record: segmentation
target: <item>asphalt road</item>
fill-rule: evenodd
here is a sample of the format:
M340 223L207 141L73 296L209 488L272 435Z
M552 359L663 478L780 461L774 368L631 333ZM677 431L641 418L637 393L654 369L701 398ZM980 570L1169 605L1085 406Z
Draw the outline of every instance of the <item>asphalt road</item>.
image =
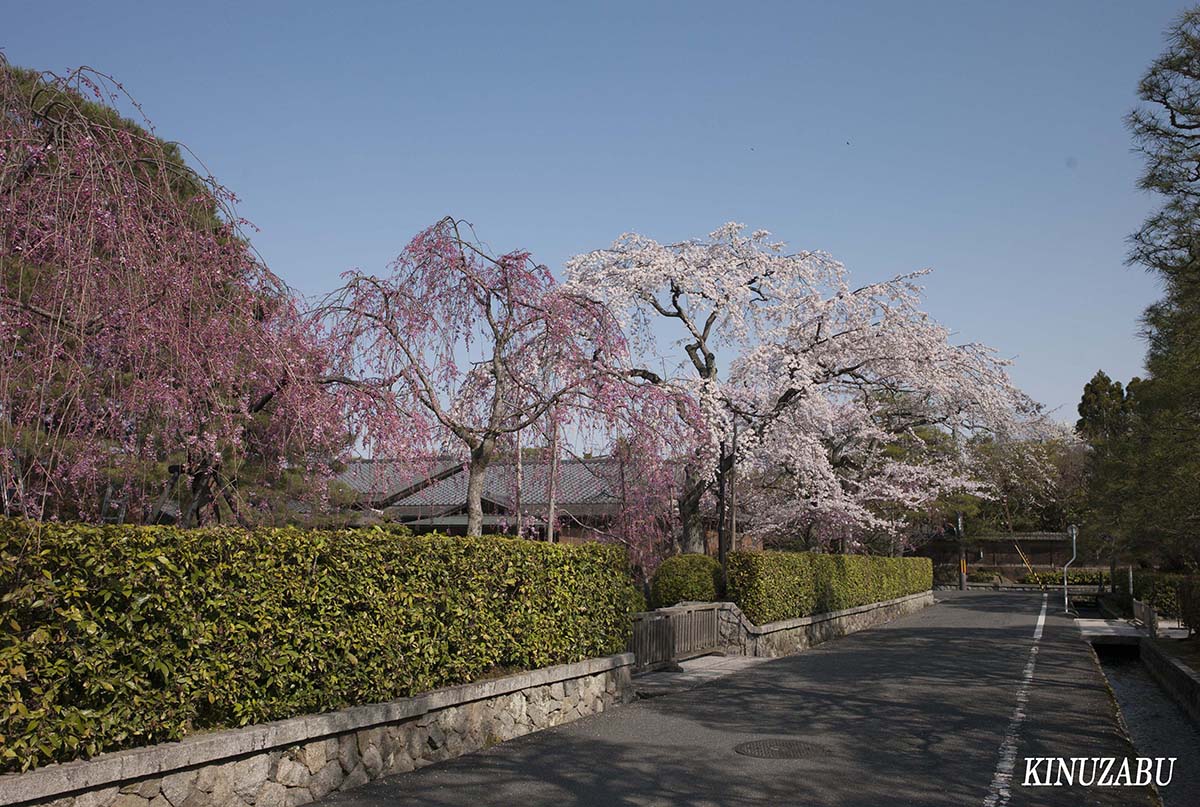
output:
M413 804L463 807L569 805L611 807L618 805L838 805L844 807L895 805L1157 805L1157 795L1145 788L1022 787L1026 756L1136 757L1119 726L1115 706L1091 650L1051 596L1037 651L1031 654L1043 596L1016 593L938 592L939 604L889 624L769 662L692 691L639 702L411 773L385 779L324 799L322 807L388 807ZM797 759L760 759L734 753L734 745L760 739L799 740L804 753ZM1005 756L1015 768L1011 784L1003 776Z

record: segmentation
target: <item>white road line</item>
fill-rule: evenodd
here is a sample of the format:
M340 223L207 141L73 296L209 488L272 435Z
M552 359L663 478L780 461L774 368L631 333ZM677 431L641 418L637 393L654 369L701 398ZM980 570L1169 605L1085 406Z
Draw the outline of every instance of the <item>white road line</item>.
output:
M1006 807L1011 797L1011 784L1016 762L1017 741L1020 727L1025 717L1025 707L1028 700L1029 688L1033 677L1038 651L1038 645L1043 633L1047 607L1047 595L1044 593L1041 609L1033 635L1033 644L1030 650L1028 660L1023 670L1022 679L1017 695L1016 704L999 751L999 757L989 792L983 803L985 807Z

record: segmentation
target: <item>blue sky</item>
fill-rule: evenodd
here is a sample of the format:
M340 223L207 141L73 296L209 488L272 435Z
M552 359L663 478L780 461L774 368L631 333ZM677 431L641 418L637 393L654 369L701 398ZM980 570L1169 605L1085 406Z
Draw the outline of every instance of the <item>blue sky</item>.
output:
M13 64L62 72L84 63L116 76L141 103L162 137L184 141L242 201L239 212L262 228L253 241L276 273L307 294L329 291L347 267L379 272L417 231L448 213L468 219L495 250L525 247L557 271L571 254L603 246L628 229L666 241L701 235L730 219L770 230L796 248L829 250L864 281L929 266L927 309L965 341L984 341L1016 361L1011 374L1026 391L1070 420L1085 381L1100 367L1121 379L1141 372L1144 347L1137 334L1139 313L1159 292L1142 270L1124 267L1125 241L1155 203L1134 187L1140 167L1121 118L1135 103L1136 82L1162 47L1162 31L1185 5L1165 2L691 3L50 3L4 1L0 46Z

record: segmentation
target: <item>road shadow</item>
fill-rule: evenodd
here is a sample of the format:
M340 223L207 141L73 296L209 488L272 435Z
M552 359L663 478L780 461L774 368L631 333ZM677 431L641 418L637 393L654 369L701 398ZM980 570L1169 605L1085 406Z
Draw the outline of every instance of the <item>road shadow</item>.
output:
M483 807L487 805L677 805L824 804L856 807L981 804L986 795L1032 643L1032 627L1042 596L972 593L880 627L830 642L793 656L773 660L691 691L637 703L412 773L385 779L326 800L327 807L378 807L407 804ZM1069 621L1051 615L1037 656L1036 711L1026 728L1041 732L1062 756L1092 755L1098 749L1126 749L1105 706L1106 691L1086 647ZM734 752L738 743L763 738L789 738L808 744L798 759L755 759ZM1067 790L1056 793L1015 791L1013 803L1078 804L1081 793ZM1089 803L1107 803L1108 795L1088 791Z

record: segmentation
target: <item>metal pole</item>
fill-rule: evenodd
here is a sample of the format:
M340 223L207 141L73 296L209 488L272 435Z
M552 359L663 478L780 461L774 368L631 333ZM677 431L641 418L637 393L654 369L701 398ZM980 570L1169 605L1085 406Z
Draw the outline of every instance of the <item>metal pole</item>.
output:
M1077 529L1075 525L1070 525L1068 531L1072 539L1072 557L1063 568L1063 583L1064 605L1064 612L1069 614L1068 568L1076 560L1076 543Z

